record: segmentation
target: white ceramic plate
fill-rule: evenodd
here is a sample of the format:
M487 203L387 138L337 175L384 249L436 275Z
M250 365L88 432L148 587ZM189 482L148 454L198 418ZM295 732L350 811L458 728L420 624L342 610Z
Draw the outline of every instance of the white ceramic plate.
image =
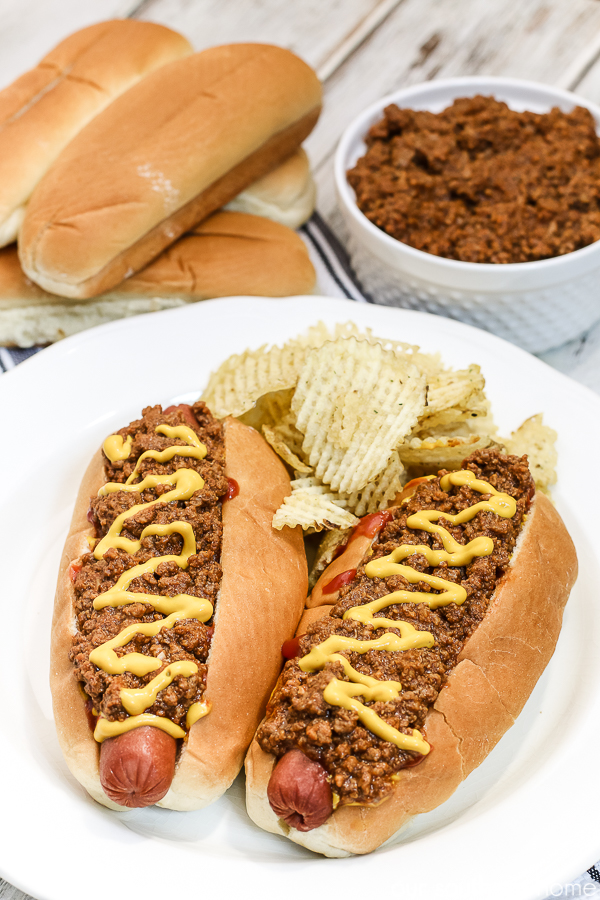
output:
M547 895L558 883L570 881L600 857L600 780L597 776L600 710L600 625L597 599L600 580L599 485L594 467L600 435L600 398L512 345L462 324L424 314L311 296L284 300L241 298L213 301L102 326L56 344L0 378L1 442L0 451L0 607L4 629L0 666L0 766L2 773L0 868L3 877L40 900L119 900L185 897L305 898L316 890L320 896L338 896L341 889L395 896L526 900ZM212 369L231 353L292 336L320 318L329 323L352 320L383 335L420 344L427 351L441 350L446 362L460 368L471 362L481 363L501 432L512 429L540 409L559 434L559 483L554 497L577 545L582 572L568 607L558 650L519 719L488 758L445 806L416 820L389 845L369 857L329 861L255 828L245 814L241 779L212 807L192 814L153 809L115 814L93 803L68 773L55 738L47 679L51 609L57 566L79 480L91 455L105 435L137 416L143 405L197 397Z

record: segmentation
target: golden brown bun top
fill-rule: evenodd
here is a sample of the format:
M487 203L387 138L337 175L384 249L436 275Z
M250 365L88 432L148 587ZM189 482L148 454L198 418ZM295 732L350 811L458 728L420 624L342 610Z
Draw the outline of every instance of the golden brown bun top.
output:
M181 35L161 25L128 19L106 21L79 30L62 41L34 67L0 92L0 221L27 200L36 184L71 138L115 97L129 88L150 71L192 52L189 42Z
M5 124L8 119L20 112L25 104L35 100L38 94L56 81L74 81L84 77L96 91L113 92L127 76L141 76L154 65L157 54L163 54L165 63L178 56L189 55L193 50L188 40L182 35L160 24L129 19L114 19L97 23L74 32L54 47L33 69L29 70L0 92L0 122Z
M281 296L309 293L315 289L316 273L302 239L290 228L259 216L229 211L218 211L173 244L144 269L123 282L113 292L117 294L146 296L156 294L163 296L175 295L197 299L203 299L234 295Z
M166 65L130 89L99 115L71 142L33 194L21 232L19 250L24 270L34 281L39 277L76 285L96 275L111 261L263 145L272 136L288 128L321 105L321 88L315 73L302 60L283 48L259 44L238 44L213 48Z

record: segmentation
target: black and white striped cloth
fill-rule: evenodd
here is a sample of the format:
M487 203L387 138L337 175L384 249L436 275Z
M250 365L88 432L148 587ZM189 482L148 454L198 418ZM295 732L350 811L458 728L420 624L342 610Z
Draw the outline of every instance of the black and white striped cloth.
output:
M348 255L340 241L318 213L314 213L312 217L299 231L306 245L316 269L319 292L325 295L344 298L361 303L370 303L375 302L366 295L352 269ZM546 900L553 898L579 898L587 897L600 898L600 861L568 885L548 885ZM0 372L7 371L44 348L36 347L25 349L0 347Z

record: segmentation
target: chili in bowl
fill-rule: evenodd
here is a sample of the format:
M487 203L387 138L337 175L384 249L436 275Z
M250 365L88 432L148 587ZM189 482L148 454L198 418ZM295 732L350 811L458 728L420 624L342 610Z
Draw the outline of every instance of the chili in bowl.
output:
M349 230L352 262L367 292L378 302L442 314L489 330L533 352L542 352L580 335L600 318L597 285L600 269L600 141L596 133L600 123L600 109L568 92L535 83L501 78L459 78L431 82L401 90L371 106L348 126L338 146L335 165L337 196Z

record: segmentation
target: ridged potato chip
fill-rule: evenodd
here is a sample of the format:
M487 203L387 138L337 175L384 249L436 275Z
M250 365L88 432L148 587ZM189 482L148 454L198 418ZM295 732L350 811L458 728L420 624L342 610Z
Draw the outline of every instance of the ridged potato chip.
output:
M294 527L301 525L304 530L309 532L320 531L324 529L352 527L358 523L358 518L344 508L344 501L337 498L323 485L316 478L308 477L291 481L292 492L290 496L286 497L282 505L275 514L272 521L273 528L280 530L285 526Z
M428 379L427 405L425 415L434 413L454 407L465 409L470 407L469 401L473 396L482 392L485 385L485 381L478 365L471 365L467 369L455 371L451 370L441 371Z
M211 376L202 397L216 417L223 418L228 415L239 417L253 408L258 400L265 395L294 387L310 348L301 346L295 342L290 342L282 348L264 346L255 351L247 351L243 354L230 356Z
M528 418L504 443L508 453L521 456L527 453L529 460L529 466L537 488L543 492L548 492L550 486L556 483L557 477L556 473L557 455L555 444L558 435L551 427L543 425L543 417L541 413Z
M464 370L452 371L454 370L439 371L428 376L427 405L417 427L419 431L436 427L447 427L456 423L486 416L488 412L488 404L483 390L485 382L478 365L473 365Z
M266 440L283 461L298 473L303 474L308 474L312 472L312 468L304 463L300 457L291 449L290 444L292 442L286 443L285 432L278 428L270 428L266 425L262 425L262 433Z
M347 499L348 509L360 518L361 517L387 508L402 488L407 479L404 465L401 461L398 452L394 451L385 469L375 482L371 482L361 490L348 495L340 495Z
M322 573L329 565L333 560L338 550L347 542L352 531L351 527L326 531L320 541L309 575L309 591L313 588Z
M281 347L264 345L257 350L232 355L212 374L202 397L215 416L222 418L228 415L240 418L252 410L256 403L266 395L277 394L296 385L300 371L310 350L336 338L360 332L353 323L336 324L332 331L321 321L303 334L287 342ZM246 422L259 430L261 426L270 422L265 420L257 423L253 421ZM369 339L367 335L362 335L360 339L365 341ZM403 346L410 349L408 344Z
M392 351L384 350L380 344L372 344L352 337L327 343L309 353L292 400L292 410L296 416L298 429L304 434L303 451L316 476L335 492L352 493L362 489L384 470L395 448L413 428L425 407L425 376L413 365Z
M541 416L533 417L504 442L498 437L485 391L485 381L477 364L458 371L444 367L439 354L422 353L418 346L380 337L349 322L328 326L320 322L280 347L265 347L230 357L211 377L203 398L217 416L233 415L262 432L269 444L296 475L292 492L273 519L274 528L301 525L306 532L329 530L338 534L363 516L387 507L411 476L435 473L441 468L457 469L468 454L487 447L506 446L509 453L528 454L537 486L544 491L556 481L555 433L542 424ZM333 536L326 546L335 545Z
M397 452L394 452L386 468L376 481L371 483L361 490L350 494L346 494L332 491L315 476L300 478L292 482L293 497L294 492L321 496L358 518L387 508L402 488L407 479L404 467ZM305 516L303 525L303 529L318 530L320 523L317 517L319 510L315 504L313 511L315 518L311 521ZM283 504L289 503L289 497ZM303 509L308 514L309 510Z
M374 335L372 329L368 328L361 330L354 322L337 323L330 329L321 320L315 326L311 326L306 332L294 340L302 346L316 349L327 342L354 337L359 341L380 345L387 350L392 350L400 354L409 354L412 360L413 355L419 353L419 347L408 343L380 337ZM427 356L427 360L437 360L439 356Z

